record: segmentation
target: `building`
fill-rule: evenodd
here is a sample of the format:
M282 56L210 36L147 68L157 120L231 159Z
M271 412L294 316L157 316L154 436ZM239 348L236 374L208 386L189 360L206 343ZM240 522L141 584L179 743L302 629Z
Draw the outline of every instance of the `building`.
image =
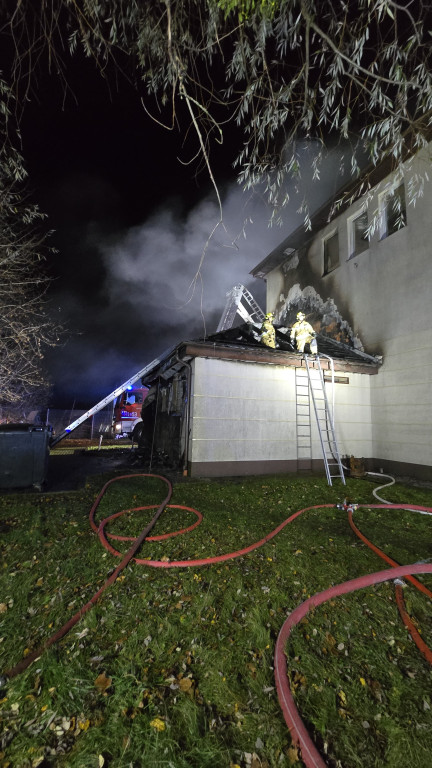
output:
M312 217L312 230L296 229L251 272L267 282L266 311L275 311L278 326L291 327L301 309L318 334L318 343L329 399L334 400L336 433L340 456L362 458L366 469L427 480L432 479L432 242L429 232L432 213L432 181L426 177L431 170L430 152L425 150L410 160L408 170L388 173L384 164L374 170L368 194L334 213L332 200ZM319 434L311 409L309 446L306 452L302 440L300 406L306 360L279 331L279 349L269 349L260 343L256 328L247 323L201 340L181 342L148 371L142 383L151 388L143 412L143 443L151 462L159 458L193 476L227 476L325 470ZM409 204L409 187L418 179L424 179L423 195L417 198L415 205Z
M312 218L312 231L306 232L303 227L294 231L252 271L253 276L267 280L267 309L275 312L277 321L284 325L291 325L299 308L303 310L316 330L383 359L376 376L363 377L358 397L343 395L341 385L336 385L337 425L341 453L365 457L367 467L398 475L432 480L432 247L431 228L432 206L431 149L430 145L409 160L406 168L395 173L386 173L385 164L375 170L371 188L362 198L332 214L332 200ZM424 184L423 193L410 205L410 188L417 183ZM350 379L349 389L359 385Z
M299 389L304 383L305 366L304 357L293 349L282 333L277 334L281 348L273 350L261 344L254 328L246 323L202 340L182 342L159 361L143 378L143 384L150 388L142 412L143 426L141 444L151 464L162 460L192 476L231 476L297 472L303 470L325 471L316 428L313 424L309 448L306 452L298 433ZM371 440L371 424L365 425L370 416L370 379L375 378L381 363L371 355L325 336L319 338L320 351L333 359L335 387L341 386L337 404L338 431L348 433L360 455L365 455ZM322 364L331 387L330 359L324 357ZM353 424L353 409L358 413Z

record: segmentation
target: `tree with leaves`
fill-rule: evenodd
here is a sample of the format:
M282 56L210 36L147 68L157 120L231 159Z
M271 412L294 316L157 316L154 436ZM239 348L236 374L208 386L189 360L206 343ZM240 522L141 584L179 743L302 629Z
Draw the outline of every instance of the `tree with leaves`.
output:
M428 142L432 112L432 5L427 2L387 0L154 0L149 4L131 0L53 0L49 3L20 0L10 14L11 2L0 0L0 34L13 44L14 55L10 73L11 84L21 104L37 80L38 69L44 60L67 84L67 56L81 48L87 56L93 58L103 77L114 77L112 66L133 80L144 107L165 130L179 130L185 138L195 135L195 157L205 166L217 190L212 163L212 144L223 141L230 123L237 125L237 146L234 164L239 182L244 188L264 190L276 221L289 203L287 180L298 177L300 148L308 142L314 146L313 175L319 180L321 158L327 142L343 140L349 144L349 160L354 179L359 177L361 163L367 159L373 166L388 157L395 168L405 161L408 153L423 147ZM363 193L367 187L367 177L355 188L354 194ZM417 194L416 184L410 186L413 198Z
M43 216L37 206L27 201L24 185L26 176L23 160L11 138L14 134L9 106L11 102L11 95L7 84L0 79L0 276L0 420L13 420L25 418L31 410L44 405L49 392L49 384L43 366L44 349L58 342L58 329L46 311L45 295L49 281L42 268L46 250L46 240L48 233L42 229Z

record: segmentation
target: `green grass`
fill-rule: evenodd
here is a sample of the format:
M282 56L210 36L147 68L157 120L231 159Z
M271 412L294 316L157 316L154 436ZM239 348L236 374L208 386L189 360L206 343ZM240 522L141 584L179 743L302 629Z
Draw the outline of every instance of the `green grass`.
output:
M296 756L274 689L273 656L275 641L286 615L308 596L338 583L387 566L352 533L344 512L333 507L306 512L263 547L239 559L202 567L161 570L131 564L91 610L58 645L45 652L26 672L10 681L0 703L0 768L97 768L102 765L118 768L149 766L156 768L260 768L277 768L293 764ZM319 749L332 766L372 768L429 767L432 750L431 668L408 636L397 611L392 584L387 583L331 601L308 615L291 635L287 648L289 674L297 705ZM119 561L101 547L87 520L92 501L110 475L92 479L82 491L72 493L3 495L0 499L0 525L3 561L0 576L0 671L7 669L40 644L90 598ZM282 476L221 481L186 481L175 485L172 503L194 507L205 515L202 524L188 535L143 545L141 557L179 559L209 557L239 549L261 538L292 513L307 506L340 502L346 494L358 503L374 503L371 481L347 479L347 490L338 485L329 488L324 479ZM401 564L430 557L430 518L410 511L359 509L354 518L364 534ZM153 478L133 478L111 485L98 510L98 519L137 505L158 504L165 495L163 483ZM404 591L408 607L426 642L432 645L432 608L428 599L409 585ZM432 506L431 490L396 485L380 493L391 501ZM110 526L110 531L136 536L153 515L150 510L123 516ZM181 510L166 510L153 533L162 533L192 524L195 515ZM419 578L432 589L431 576ZM126 552L128 544L120 541L115 546Z

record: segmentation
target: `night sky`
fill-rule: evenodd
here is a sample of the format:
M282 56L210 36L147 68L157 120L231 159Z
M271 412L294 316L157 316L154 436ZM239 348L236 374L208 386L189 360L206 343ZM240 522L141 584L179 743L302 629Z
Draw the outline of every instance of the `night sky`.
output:
M179 341L214 333L225 304L226 292L238 282L245 284L264 309L265 285L248 274L303 218L296 212L301 200L295 196L284 229L268 227L269 212L260 196L241 193L232 168L236 144L243 139L234 128L227 130L223 146L213 148L211 158L223 201L225 230L219 228L207 250L201 277L191 289L205 243L219 217L216 196L204 169L197 175L196 164L184 165L195 153L198 146L191 134L185 144L179 131L168 131L153 122L145 113L136 90L125 80L110 89L89 60L76 60L68 69L69 91L53 76L40 79L37 90L25 108L22 126L23 147L32 197L48 215L47 226L55 231L49 242L59 250L47 264L53 281L49 294L53 316L67 328L62 345L47 354L46 363L54 385L51 407L89 407ZM326 194L322 186L311 190L317 204ZM241 231L247 220L246 239Z

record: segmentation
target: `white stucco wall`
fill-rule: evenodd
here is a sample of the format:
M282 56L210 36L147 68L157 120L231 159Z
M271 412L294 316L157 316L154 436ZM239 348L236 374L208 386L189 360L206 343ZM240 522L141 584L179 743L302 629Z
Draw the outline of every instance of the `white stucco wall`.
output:
M192 464L238 462L297 461L295 382L295 369L277 365L197 358L193 362L193 388L191 410L191 435L189 457ZM370 411L370 375L349 374L349 384L335 384L336 432L341 454L364 456L370 455L372 437ZM311 405L312 421L312 459L322 459L321 447ZM326 384L330 401L332 400L331 387Z
M200 358L196 358L193 363L193 386L190 455L191 462L216 462L296 459L295 407L293 381L294 371L285 367L251 363Z
M335 384L335 421L336 435L340 456L369 457L372 448L371 397L370 393L372 380L377 377L361 374L348 373L349 384ZM331 386L326 384L328 401L332 402ZM319 444L314 452L319 453Z
M431 330L423 330L414 335L399 336L395 339L386 341L384 364L378 375L371 380L372 390L371 394L374 456L387 460L432 467L432 365Z
M319 232L296 269L286 271L281 290L282 268L277 268L267 276L267 311L278 307L281 312L293 294L312 295L323 302L332 299L336 310L362 342L366 353L383 355L384 363L377 376L371 378L372 440L372 458L430 467L432 475L432 282L432 145L417 156L403 172L407 204L407 226L384 238L377 227L370 241L369 248L359 255L349 258L349 221L366 203L370 220L378 209L382 193L390 186L393 176L388 176L365 198L358 201ZM327 275L323 275L323 240L336 229L339 235L340 265ZM424 176L424 192L414 205L408 203L408 186L416 174Z

